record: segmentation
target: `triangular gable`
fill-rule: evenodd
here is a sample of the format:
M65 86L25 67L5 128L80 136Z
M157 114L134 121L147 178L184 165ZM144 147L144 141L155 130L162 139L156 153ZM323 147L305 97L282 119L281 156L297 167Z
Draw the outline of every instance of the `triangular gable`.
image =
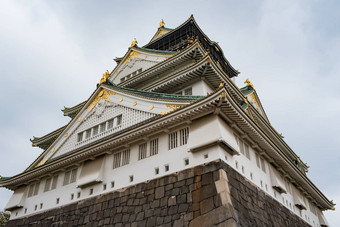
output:
M150 41L151 42L152 42L157 39L163 36L169 32L173 30L174 29L167 28L163 26L164 27L159 27L156 32L155 34Z
M143 48L137 47L139 46L130 47L125 55L116 67L112 72L109 80L116 84L123 82L128 79L155 65L167 59L177 53L173 51L164 51L154 50Z
M241 91L246 97L249 103L251 103L256 110L262 115L267 122L269 122L269 119L268 119L263 107L257 94L255 89L254 89L252 84L250 84L240 89Z
M144 121L163 114L188 104L192 101L200 97L191 97L171 95L147 92L130 89L120 88L109 83L104 83L91 96L84 106L65 128L54 142L50 146L47 150L42 153L38 158L27 170L44 165L48 160L63 156L72 151L81 147L89 145L106 136L111 135ZM100 126L104 122L106 126L106 130L100 133ZM87 137L86 134L89 129L91 130L91 136ZM98 125L98 132L95 136L93 132ZM78 136L83 133L83 139L79 141ZM108 124L112 124L109 128Z

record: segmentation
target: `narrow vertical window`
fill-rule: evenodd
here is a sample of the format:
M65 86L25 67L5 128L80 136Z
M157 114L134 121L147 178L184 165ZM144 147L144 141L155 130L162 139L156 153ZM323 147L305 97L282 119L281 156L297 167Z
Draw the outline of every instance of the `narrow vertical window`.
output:
M119 153L115 153L113 157L114 157L113 166L113 168L117 168L121 166L121 152L117 152Z
M189 133L189 128L187 127L185 128L180 130L180 144L181 146L187 144Z
M120 116L117 116L117 126L120 125L121 125L122 121L122 115L118 115Z
M244 156L245 154L243 141L239 139L239 143L240 151Z
M169 171L169 165L168 164L164 166L165 168L165 172Z
M105 122L101 124L100 125L100 132L104 132L106 129L106 122Z
M139 147L139 160L143 159L147 157L147 143L142 143L144 144L140 144Z
M91 137L91 129L89 129L85 131L85 138L87 139Z
M83 132L79 133L78 132L77 142L81 142L83 139Z
M51 188L51 190L56 189L58 180L58 175L55 175L53 178Z
M178 132L174 132L170 134L169 135L169 149L172 149L177 147L178 146L177 133Z
M245 143L244 144L245 151L245 155L250 161L250 156L249 145Z
M51 182L52 178L47 178L49 179L46 179L44 190L44 192L45 192L49 191L51 186Z
M33 195L37 195L39 190L40 184L40 182L39 182L35 184L34 192Z
M122 166L125 165L129 164L130 158L130 151L128 148L126 151L125 149L122 153L123 157L122 155Z
M70 179L71 171L66 171L68 172L65 172L63 185L65 185L69 184Z
M29 189L28 196L29 197L33 196L34 188L34 184L30 185Z
M113 128L113 124L114 120L112 119L108 121L107 128L109 129Z
M97 135L99 131L99 126L98 125L94 127L93 128L93 136Z
M130 182L133 182L134 178L134 176L132 175L129 176Z
M263 158L262 157L260 158L261 164L261 168L263 172L266 172L265 163Z
M76 168L72 170L71 173L70 183L72 183L76 181L77 175L77 168Z
M257 167L260 168L262 168L260 166L260 162L259 157L257 153L255 153L256 161Z
M151 140L150 143L150 156L158 154L158 137L157 139Z
M188 88L184 90L184 95L192 95L192 87Z

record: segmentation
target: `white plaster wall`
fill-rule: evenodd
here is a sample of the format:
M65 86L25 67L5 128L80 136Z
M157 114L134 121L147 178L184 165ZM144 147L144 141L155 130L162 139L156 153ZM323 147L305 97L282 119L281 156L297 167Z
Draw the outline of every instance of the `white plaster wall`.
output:
M179 146L176 148L169 150L168 143L168 133L161 132L159 134L149 138L151 140L155 138L159 139L158 155L148 157L142 160L138 160L138 154L139 144L146 142L140 139L130 146L130 164L113 169L113 154L107 155L105 160L103 182L82 189L76 188L76 182L62 187L64 177L64 173L59 174L57 189L47 192L43 192L45 182L45 178L41 181L38 195L26 199L24 203L24 208L13 211L18 215L12 215L11 219L25 216L24 209L27 208L27 215L36 213L59 206L71 203L75 201L122 188L173 173L205 163L220 159L224 161L241 174L264 191L267 194L272 197L313 226L319 226L319 219L311 212L309 207L300 213L299 209L295 207L291 193L283 194L275 193L271 185L269 163L265 160L266 172L257 167L255 156L255 151L249 146L250 160L242 154L233 156L217 145L199 151L194 153L190 152L187 145ZM232 129L225 125L226 130L223 135L230 143L234 143L235 141ZM188 126L185 125L172 129L171 132L178 131L179 138L179 130ZM159 175L155 174L155 167L159 167ZM165 173L165 165L169 165L169 171ZM189 158L189 165L185 165L185 160ZM130 182L129 175L134 177L133 182ZM60 198L60 204L56 204L56 198ZM114 188L111 188L111 181L115 182ZM190 127L200 128L195 126L195 120ZM77 192L81 192L81 197L77 198ZM89 195L90 189L93 189L93 195ZM34 211L34 205L38 205L37 211ZM201 136L207 133L202 129ZM106 190L103 190L103 184L107 185ZM149 156L149 139L147 150ZM77 173L79 178L81 166ZM40 203L44 204L42 209L40 209ZM71 200L72 192L75 199ZM249 177L251 172L254 178ZM235 166L237 161L238 167Z

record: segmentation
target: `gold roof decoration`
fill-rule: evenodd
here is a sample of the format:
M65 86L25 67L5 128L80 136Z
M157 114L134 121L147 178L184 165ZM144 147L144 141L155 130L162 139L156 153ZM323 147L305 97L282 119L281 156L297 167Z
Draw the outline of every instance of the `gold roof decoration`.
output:
M102 83L106 82L106 81L110 76L110 74L108 70L103 74L103 75L101 79L100 80L99 84L103 84Z
M164 27L165 23L163 19L162 19L160 23L159 28L160 28Z
M248 87L249 85L253 88L254 88L253 84L252 84L248 78L247 78L244 83L247 84Z
M132 42L130 46L131 48L137 45L138 43L138 42L135 37L134 40Z

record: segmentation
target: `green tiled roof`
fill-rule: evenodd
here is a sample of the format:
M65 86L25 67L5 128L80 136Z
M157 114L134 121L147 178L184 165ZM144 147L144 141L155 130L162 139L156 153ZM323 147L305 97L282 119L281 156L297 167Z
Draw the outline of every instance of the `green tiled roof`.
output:
M200 96L184 95L180 95L163 93L151 92L122 87L118 86L113 83L109 81L108 80L105 84L110 86L115 89L119 90L123 92L134 94L136 95L150 98L167 100L171 100L176 101L174 100L183 101L192 101L200 99L206 96Z
M150 52L159 53L171 54L175 54L179 52L175 51L170 51L162 50L150 49L142 47L135 46L135 48L146 51Z
M254 89L251 85L247 85L247 86L240 88L240 89L243 94L243 95L247 95L254 91Z

